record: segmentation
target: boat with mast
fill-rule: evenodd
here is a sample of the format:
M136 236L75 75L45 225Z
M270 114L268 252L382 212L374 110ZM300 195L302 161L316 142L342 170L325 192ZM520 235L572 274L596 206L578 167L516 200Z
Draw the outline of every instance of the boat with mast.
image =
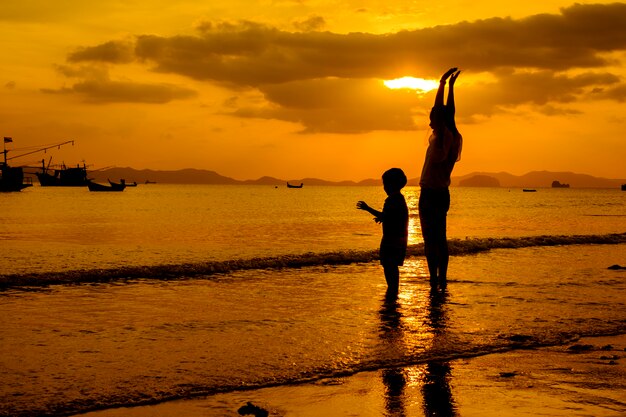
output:
M11 137L3 137L3 162L0 162L0 192L16 192L28 187L32 186L32 180L27 177L25 182L23 167L12 167L8 165L8 160L12 159L14 158L7 158L8 151L6 148L6 143L12 143L13 141Z
M11 137L4 137L4 161L1 165L2 171L2 179L0 186L0 191L19 191L22 189L33 185L31 178L24 178L24 168L28 168L37 169L33 167L24 166L20 167L9 167L8 161L14 159L34 154L40 152L45 152L50 149L60 147L67 144L74 144L73 140L42 146L22 148L22 151L28 150L28 152L22 153L11 157L7 157L8 151L5 144L14 142ZM42 173L34 172L27 173L36 175L39 181L42 186L56 185L67 186L86 186L86 166L75 168L68 168L64 166L60 169L56 169L53 175L48 172L49 164L47 168L43 159ZM82 180L83 172L85 180Z
M41 186L52 186L79 187L86 186L90 183L90 179L87 176L87 167L83 161L83 166L78 165L75 167L67 167L64 163L60 166L52 171L50 168L50 161L46 167L45 160L42 160L42 172L36 174Z

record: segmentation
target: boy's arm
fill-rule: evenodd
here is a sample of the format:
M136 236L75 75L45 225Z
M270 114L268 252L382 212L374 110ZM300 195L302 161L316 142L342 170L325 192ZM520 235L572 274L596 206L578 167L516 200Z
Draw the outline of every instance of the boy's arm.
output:
M360 201L358 202L357 203L357 209L363 210L368 212L378 218L382 220L383 213L374 209L369 206L364 201Z

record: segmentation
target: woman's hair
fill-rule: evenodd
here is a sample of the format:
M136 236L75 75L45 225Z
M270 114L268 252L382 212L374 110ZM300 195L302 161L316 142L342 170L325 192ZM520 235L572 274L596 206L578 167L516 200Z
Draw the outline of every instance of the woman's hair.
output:
M431 108L430 115L429 114L431 125L435 129L441 126L445 126L446 116L446 110L445 106L435 106Z
M446 129L458 139L457 146L454 146L451 150L452 154L450 156L457 162L461 159L462 143L462 137L454 121L454 109L439 105L432 108L430 114L430 124L433 132L428 141L439 141L435 144L443 147L443 139Z
M446 118L445 107L440 105L432 107L430 114L430 126L433 131L432 140L436 141L435 145L439 147L443 147L443 137L445 133L446 124L445 126Z

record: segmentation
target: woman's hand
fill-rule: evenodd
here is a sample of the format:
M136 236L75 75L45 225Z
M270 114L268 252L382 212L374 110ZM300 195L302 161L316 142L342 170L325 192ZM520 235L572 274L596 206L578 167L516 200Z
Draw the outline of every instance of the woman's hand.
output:
M449 83L450 86L453 86L461 71L457 71L455 74L451 75Z
M446 81L450 76L456 72L457 72L458 68L456 67L452 67L454 68L450 68L447 72L442 75L440 82L446 82Z

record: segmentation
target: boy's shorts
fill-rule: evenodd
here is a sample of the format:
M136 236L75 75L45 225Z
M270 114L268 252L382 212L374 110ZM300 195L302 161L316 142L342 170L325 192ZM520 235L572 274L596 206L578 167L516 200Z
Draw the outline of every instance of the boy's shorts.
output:
M381 265L393 265L402 266L406 256L407 246L407 242L405 238L399 238L391 239L383 237L380 247L379 256Z

